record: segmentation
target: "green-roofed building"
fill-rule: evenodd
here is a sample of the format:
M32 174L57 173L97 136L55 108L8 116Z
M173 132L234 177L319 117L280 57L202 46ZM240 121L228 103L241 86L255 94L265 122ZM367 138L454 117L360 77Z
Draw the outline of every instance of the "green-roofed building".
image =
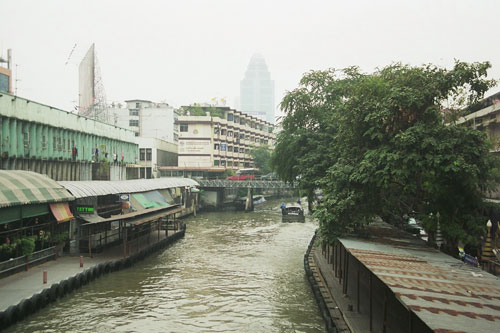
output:
M42 253L55 245L57 239L67 244L76 221L69 207L69 202L74 201L75 197L63 187L45 175L29 171L17 170L0 170L0 275L5 275L14 272L19 269L24 269L25 258L20 258L24 255L23 245L26 241L34 243L33 251ZM53 254L55 250L49 250L49 254Z
M9 170L27 170L45 174L55 180L121 180L137 178L137 173L138 146L135 142L135 135L133 131L98 121L76 114L38 103L1 91L0 96L0 169Z

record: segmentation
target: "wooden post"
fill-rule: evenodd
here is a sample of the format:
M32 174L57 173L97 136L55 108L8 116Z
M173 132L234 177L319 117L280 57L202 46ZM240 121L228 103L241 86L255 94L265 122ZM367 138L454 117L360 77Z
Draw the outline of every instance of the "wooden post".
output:
M357 312L360 313L360 266L359 268L360 264L358 261L357 278Z
M136 231L136 238L137 252L139 252L139 241L140 235L138 226L135 228L137 228Z
M343 272L342 267L343 269L342 262L342 247L340 243L339 245L339 268L338 266L339 270L338 276L339 278L339 284L343 283L342 282L342 274Z
M88 237L89 253L89 257L92 258L91 243L91 225L89 225L88 230Z
M372 303L373 291L372 274L373 273L369 272L369 330L372 331L372 316L373 318L372 309Z
M337 277L337 263L338 247L337 249L338 245L337 243L334 247L334 261L333 265L334 273L335 277Z
M344 274L344 294L347 294L348 284L348 277L349 259L349 255L345 248L344 251L344 256L345 254L344 261L345 265Z
M127 231L126 222L124 223L123 234L124 234L123 239L123 256L126 257L127 255Z
M385 291L384 305L383 316L383 328L382 332L384 333L386 332L387 322L387 302L388 304L387 288Z

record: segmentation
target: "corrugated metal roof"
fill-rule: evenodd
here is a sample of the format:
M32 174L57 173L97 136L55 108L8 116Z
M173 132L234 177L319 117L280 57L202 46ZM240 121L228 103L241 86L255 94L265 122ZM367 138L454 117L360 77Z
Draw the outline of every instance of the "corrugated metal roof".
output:
M45 175L29 171L15 170L0 170L0 207L4 207L29 204L58 202L67 201L71 201L75 199L67 190Z
M155 179L144 179L115 181L59 181L58 184L64 187L77 198L100 196L112 194L133 193L143 192L169 188L200 186L197 182L188 178L157 178Z
M466 264L459 260L426 246L424 242L413 237L398 235L400 231L391 227L384 223L379 222L369 227L369 234L377 236L370 239L359 239L352 237L340 239L341 243L347 248L349 252L361 262L395 293L396 297L426 323L432 330L450 330L460 332L488 332L497 331L500 323L500 279L480 269Z

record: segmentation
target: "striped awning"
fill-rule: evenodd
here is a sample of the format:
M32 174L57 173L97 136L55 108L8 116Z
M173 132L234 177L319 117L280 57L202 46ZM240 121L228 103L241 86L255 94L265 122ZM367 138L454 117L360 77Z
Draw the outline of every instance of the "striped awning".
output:
M19 205L71 201L75 199L66 189L50 178L44 175L29 171L15 170L0 170L0 208Z
M70 210L67 202L61 202L59 203L54 203L50 204L50 208L52 212L58 223L65 222L70 220L74 218Z

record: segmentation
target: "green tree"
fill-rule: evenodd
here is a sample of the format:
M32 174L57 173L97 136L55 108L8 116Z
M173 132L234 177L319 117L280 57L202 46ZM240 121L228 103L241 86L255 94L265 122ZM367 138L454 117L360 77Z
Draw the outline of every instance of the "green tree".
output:
M356 67L307 73L300 82L300 87L286 95L281 106L286 115L282 123L283 131L279 136L272 163L284 179L290 181L300 176L300 186L309 190L319 187L324 191L324 202L314 214L319 218L322 235L328 242L367 223L378 215L388 222L398 222L405 213L418 212L422 218L440 212L443 234L450 249L455 248L458 241L473 243L484 228L484 218L481 213L482 194L496 184L495 158L489 153L487 138L483 133L453 123L444 124L441 109L456 109L477 101L495 82L486 78L489 63L467 63L457 62L453 69L449 70L430 65L415 67L399 64L394 64L369 74L361 73ZM435 221L427 218L427 226L430 231L435 230Z
M271 152L269 149L269 147L264 145L265 146L262 146L256 147L250 150L249 154L253 157L256 169L257 168L258 168L261 174L267 174L271 172L272 171L270 163L271 157Z

